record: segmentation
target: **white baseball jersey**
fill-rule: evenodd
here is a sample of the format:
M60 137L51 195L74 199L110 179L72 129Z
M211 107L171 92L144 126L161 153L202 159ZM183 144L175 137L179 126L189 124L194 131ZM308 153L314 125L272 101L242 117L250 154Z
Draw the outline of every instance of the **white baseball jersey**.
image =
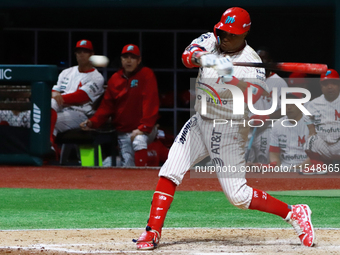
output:
M233 115L232 101L232 96L229 90L216 89L220 96L223 103L223 106L207 102L207 118L202 118L201 114L201 105L197 97L195 107L196 113L184 126L176 138L169 152L167 160L160 170L159 176L163 176L169 179L178 185L182 182L183 177L188 170L203 159L209 156L215 167L230 167L236 170L236 172L229 171L217 173L218 178L224 192L230 202L237 207L245 209L249 207L252 197L253 189L246 184L245 173L240 169L245 166L245 145L249 128L242 125L218 125L214 127L212 119L216 118L221 119L239 119L243 117L248 118L248 112L245 110L245 116ZM265 82L265 74L264 69L260 68L242 67L234 67L234 75L236 78L255 83L267 89ZM189 48L194 44L198 45L207 51L217 55L226 56L220 52L213 33L207 33L196 39L192 43ZM247 45L243 49L238 52L229 55L233 61L246 62L261 62L260 58L252 48ZM197 80L209 84L214 87L216 82L220 82L217 72L212 68L200 68L199 74ZM196 88L196 92L200 96L201 90Z
M223 84L216 70L213 68L200 67L196 83L196 100L195 111L201 113L201 96L207 93L197 87L208 89L208 87L199 83L204 83L214 88L220 97L222 102L222 106L216 96L214 94L217 103L207 97L207 113L205 117L212 119L245 119L248 114L248 109L247 104L244 103L245 107L245 115L237 115L233 114L233 98L231 93L228 89L220 88L216 88L216 84ZM260 57L256 53L249 45L246 45L244 49L238 52L230 54L223 54L216 43L216 39L213 33L207 33L192 41L192 43L187 48L198 46L208 52L222 57L229 56L232 62L262 62ZM265 80L265 70L261 68L234 66L234 76L240 80L256 84L262 87L266 90L268 90Z
M67 94L75 92L79 89L85 91L91 100L91 101L83 105L77 106L71 106L70 108L84 113L85 115L90 116L94 113L93 107L93 103L103 94L104 90L103 86L104 82L104 79L101 73L99 73L97 69L94 68L92 71L86 72L79 72L78 66L74 66L69 68L62 71L59 76L57 84L52 89L58 91L62 94Z
M333 144L339 142L340 138L340 95L332 102L327 101L323 95L320 96L316 98L309 103L306 108L313 115L309 116L307 115L303 118L305 118L306 124L314 124L316 129L317 135L321 138L328 143Z
M272 124L270 121L266 121L262 127L258 127L253 142L251 151L249 157L248 162L257 162L266 164L269 163L269 150ZM284 79L275 73L271 73L271 75L266 79L266 83L268 87L268 92L271 93L267 96L261 96L259 100L254 104L254 108L258 110L267 110L271 108L273 102L272 100L273 88L277 88L277 99L278 99L275 111L281 109L281 88L284 87L288 87L288 86ZM249 117L255 114L250 113Z
M270 145L274 147L280 148L280 155L281 165L290 167L295 165L300 164L308 158L308 157L304 150L303 146L308 139L309 131L307 126L303 118L298 121L296 126L286 119L288 120L287 115L276 122L275 123L272 129ZM282 126L282 120L286 120L284 121Z
M286 84L285 80L275 73L272 73L265 81L268 87L268 91L269 95L267 96L264 95L260 97L258 101L254 104L254 108L258 110L267 110L271 108L272 106L272 98L273 88L277 88L277 99L278 99L275 111L281 108L281 88L286 87L288 87L287 82ZM250 113L249 117L250 117L255 114L251 113ZM271 128L271 124L267 127Z
M30 117L31 111L29 110L20 112L17 114L13 114L15 113L11 110L3 110L1 111L0 112L0 122L7 122L9 126L20 127L30 128Z

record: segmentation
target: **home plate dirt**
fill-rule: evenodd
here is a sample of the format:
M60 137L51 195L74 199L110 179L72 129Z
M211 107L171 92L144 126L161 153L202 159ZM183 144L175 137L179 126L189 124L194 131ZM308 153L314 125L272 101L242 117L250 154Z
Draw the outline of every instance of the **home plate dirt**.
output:
M317 238L315 246L310 248L302 247L293 229L187 229L164 229L160 246L152 253L172 254L237 254L320 254L340 254L340 230L330 229L319 229L315 230ZM150 251L137 251L132 239L137 238L143 230L141 229L87 229L83 230L42 230L20 231L0 231L0 254L50 254L121 254L150 253Z

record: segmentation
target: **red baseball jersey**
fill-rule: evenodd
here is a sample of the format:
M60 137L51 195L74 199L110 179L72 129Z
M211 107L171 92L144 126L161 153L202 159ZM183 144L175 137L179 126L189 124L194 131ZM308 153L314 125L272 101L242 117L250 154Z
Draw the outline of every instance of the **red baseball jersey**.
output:
M111 115L113 124L118 132L130 132L137 128L144 132L150 133L158 118L159 102L157 83L156 77L151 69L147 67L142 67L132 76L128 78L125 76L122 69L112 75L108 82L108 87L105 92L104 97L100 105L95 114L91 119L94 128L100 127Z

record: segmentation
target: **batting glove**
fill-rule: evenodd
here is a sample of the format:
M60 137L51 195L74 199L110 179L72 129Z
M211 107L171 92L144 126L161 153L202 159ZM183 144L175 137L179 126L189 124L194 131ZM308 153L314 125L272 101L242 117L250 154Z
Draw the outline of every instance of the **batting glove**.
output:
M220 77L221 77L222 82L229 83L233 78L234 69L233 71L233 65L229 57L225 57L223 58L219 58L217 59L215 69Z
M271 118L270 117L269 115L254 115L250 117L250 120L254 120L252 121L254 126L258 126L262 125L262 122L259 120L261 120L265 123L266 120Z
M218 56L217 56L213 54L205 54L200 57L200 62L202 67L215 67L216 63L217 59L218 61Z

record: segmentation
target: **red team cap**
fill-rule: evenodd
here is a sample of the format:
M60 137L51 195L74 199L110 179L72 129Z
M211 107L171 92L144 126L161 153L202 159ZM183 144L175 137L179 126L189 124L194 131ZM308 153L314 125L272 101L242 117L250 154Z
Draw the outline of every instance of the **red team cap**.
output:
M249 31L251 25L251 21L249 13L245 10L241 8L237 7L234 7L227 9L223 14L220 21L214 27L214 33L216 37L216 29L218 29L234 34L242 34L248 31Z
M133 44L128 44L124 46L122 51L121 54L122 55L128 53L129 53L133 54L139 57L140 57L140 51L138 47L139 46L137 46Z
M321 82L325 80L331 80L331 79L335 80L339 80L339 75L337 71L333 69L328 69L326 72L326 73L321 74L320 80Z
M300 85L301 84L306 84L307 82L307 80L305 79L307 76L307 74L303 73L298 73L294 72L290 74L288 80L288 86L291 87L296 87Z
M78 49L78 48L82 48L87 49L93 51L93 49L92 42L88 40L84 39L79 41L78 41L75 48Z
M304 96L304 94L302 93L294 92L290 92L286 94L286 98L303 98Z

